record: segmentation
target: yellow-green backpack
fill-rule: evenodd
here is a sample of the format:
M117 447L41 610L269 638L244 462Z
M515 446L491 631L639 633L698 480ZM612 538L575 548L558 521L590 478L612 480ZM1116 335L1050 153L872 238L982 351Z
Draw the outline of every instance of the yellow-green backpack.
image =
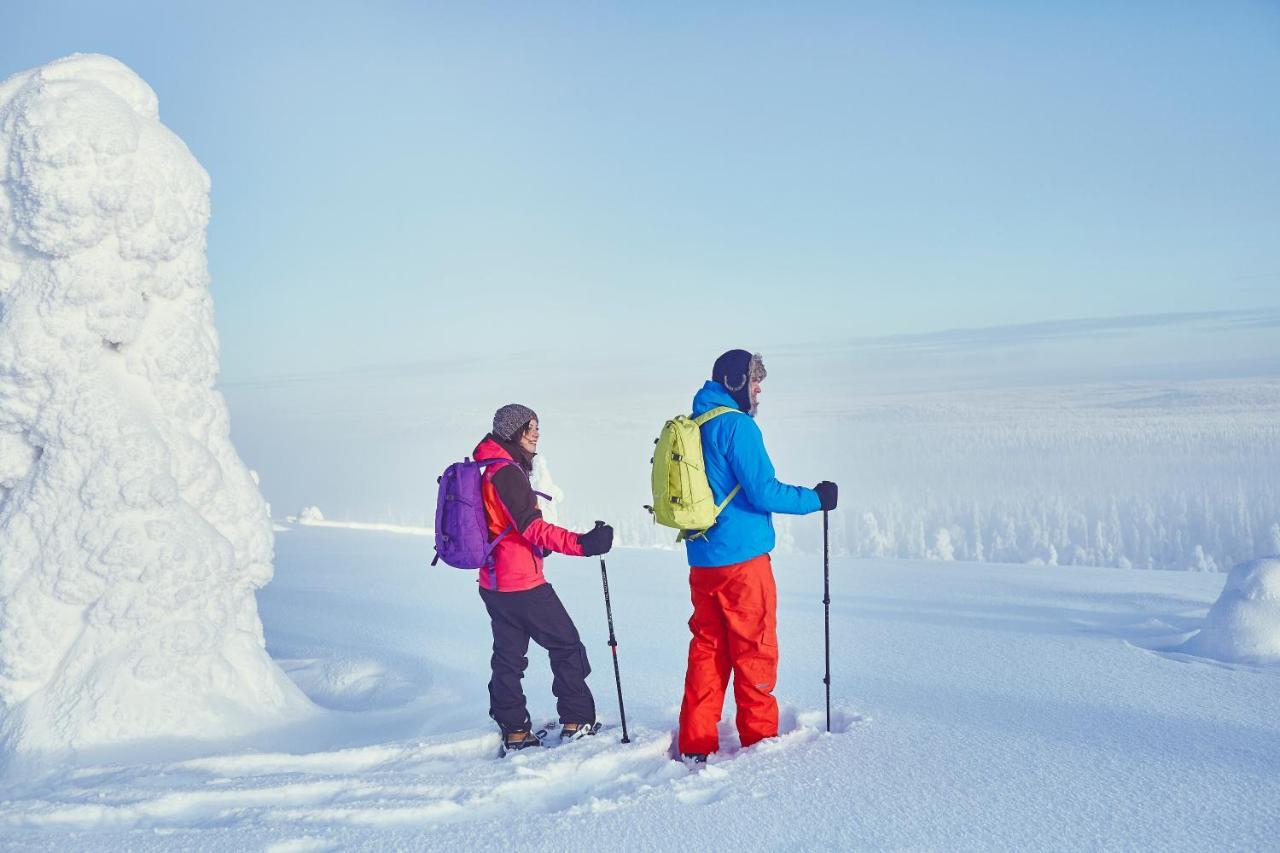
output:
M655 442L656 448L652 463L652 487L654 504L646 507L652 514L656 523L680 530L677 541L702 535L714 525L719 514L740 490L738 485L717 506L705 471L700 429L703 424L723 414L739 411L722 405L694 418L679 415L666 422Z

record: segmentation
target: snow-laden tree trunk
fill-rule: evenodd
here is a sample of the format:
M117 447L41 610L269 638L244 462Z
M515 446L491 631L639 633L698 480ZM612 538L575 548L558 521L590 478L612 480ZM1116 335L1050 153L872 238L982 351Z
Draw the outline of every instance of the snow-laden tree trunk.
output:
M271 578L273 539L266 507L255 482L230 443L227 408L213 386L219 362L205 255L209 178L179 138L159 122L155 93L129 69L107 56L75 55L0 82L0 733L5 751L65 750L151 739L216 739L235 736L299 714L308 703L267 656L253 593Z

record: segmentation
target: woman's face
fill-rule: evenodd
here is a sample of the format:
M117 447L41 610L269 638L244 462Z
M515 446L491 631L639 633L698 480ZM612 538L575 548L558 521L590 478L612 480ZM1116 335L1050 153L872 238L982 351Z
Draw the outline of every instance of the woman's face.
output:
M540 435L538 422L536 419L531 421L519 438L519 443L522 448L531 455L536 453L538 441Z

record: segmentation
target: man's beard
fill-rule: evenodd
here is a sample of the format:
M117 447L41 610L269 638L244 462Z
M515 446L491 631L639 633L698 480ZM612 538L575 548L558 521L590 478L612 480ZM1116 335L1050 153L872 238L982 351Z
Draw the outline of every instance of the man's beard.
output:
M754 353L749 364L747 382L748 382L749 408L748 415L754 418L758 411L758 386L767 377L767 371L764 366L763 359L761 353Z

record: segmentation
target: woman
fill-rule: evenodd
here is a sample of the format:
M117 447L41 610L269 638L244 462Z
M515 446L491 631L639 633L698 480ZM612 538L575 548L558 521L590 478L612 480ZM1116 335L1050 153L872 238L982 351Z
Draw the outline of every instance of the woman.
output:
M520 681L528 662L526 655L530 639L548 651L553 674L552 692L556 695L562 742L594 733L596 717L593 697L585 679L591 670L575 625L543 573L543 556L551 551L574 556L593 556L609 552L614 532L609 525L599 525L588 533L577 534L544 521L529 480L539 438L538 418L534 410L512 403L496 411L491 432L472 452L475 460L508 460L506 464L490 464L485 470L482 491L493 550L493 568L479 571L480 594L491 619L493 638L490 689L490 715L501 728L504 750L516 750L542 744L533 731Z

